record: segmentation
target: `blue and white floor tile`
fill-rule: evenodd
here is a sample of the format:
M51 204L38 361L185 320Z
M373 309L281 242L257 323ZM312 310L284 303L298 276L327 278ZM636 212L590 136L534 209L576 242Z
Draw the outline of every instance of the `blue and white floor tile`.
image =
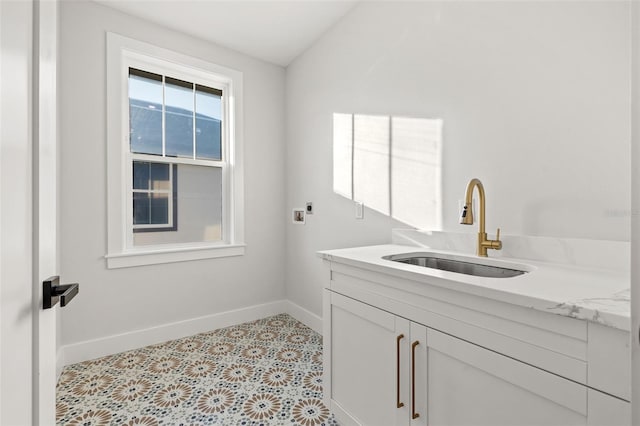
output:
M57 424L73 426L134 425L298 425L307 426L338 425L322 401L322 337L285 313L264 319L68 366L63 371L57 387Z

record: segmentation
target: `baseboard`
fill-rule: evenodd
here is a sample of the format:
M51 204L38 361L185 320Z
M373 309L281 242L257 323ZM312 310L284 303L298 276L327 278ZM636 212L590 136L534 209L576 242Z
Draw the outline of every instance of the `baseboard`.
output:
M196 318L141 330L137 330L125 333L63 346L63 357L58 357L60 365L68 365L151 345L241 323L255 320L285 312L289 313L290 302L283 300L273 302ZM302 308L298 307L290 315L298 319L297 315L304 317L306 313L313 315ZM310 326L308 321L298 320Z
M322 318L289 300L286 300L286 312L291 316L309 327L318 333L322 335Z
M73 364L151 345L241 323L255 320L285 312L322 335L322 318L289 300L282 300L273 302L196 318L149 328L63 346L57 353L57 372L59 377L64 365Z
M361 426L361 423L359 422L348 413L335 401L331 399L329 407L331 412L335 417L339 425L346 426Z

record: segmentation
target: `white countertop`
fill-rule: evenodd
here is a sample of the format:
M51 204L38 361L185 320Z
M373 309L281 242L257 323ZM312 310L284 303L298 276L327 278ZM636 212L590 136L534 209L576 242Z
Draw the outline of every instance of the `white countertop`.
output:
M626 331L630 330L630 286L629 271L622 268L589 267L584 265L564 264L517 258L485 258L429 247L410 245L390 244L323 251L318 254L326 260L355 266L416 281L420 281L458 291L551 313L594 322ZM467 275L382 259L388 255L421 252L437 253L445 255L463 256L472 262L529 270L529 272L519 276L508 278L489 278Z

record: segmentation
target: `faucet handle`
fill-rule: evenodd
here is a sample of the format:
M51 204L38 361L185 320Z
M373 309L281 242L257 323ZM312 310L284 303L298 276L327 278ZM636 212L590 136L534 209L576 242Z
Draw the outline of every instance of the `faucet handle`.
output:
M497 228L496 235L496 239L492 241L490 241L490 248L498 250L501 250L502 248L502 243L500 240L500 228Z

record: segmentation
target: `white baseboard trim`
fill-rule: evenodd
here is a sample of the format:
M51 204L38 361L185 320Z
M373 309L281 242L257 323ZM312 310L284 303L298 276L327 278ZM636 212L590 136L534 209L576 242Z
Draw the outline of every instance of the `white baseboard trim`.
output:
M315 314L300 306L289 300L286 300L286 310L285 312L297 320L301 322L320 334L323 332L322 327L322 318Z
M149 328L68 345L63 347L63 356L58 356L58 360L61 365L68 365L122 352L168 341L238 324L263 318L285 312L316 330L311 323L299 318L306 318L305 313L312 316L313 314L296 305L295 309L290 309L296 313L289 313L290 303L287 299L215 314Z

